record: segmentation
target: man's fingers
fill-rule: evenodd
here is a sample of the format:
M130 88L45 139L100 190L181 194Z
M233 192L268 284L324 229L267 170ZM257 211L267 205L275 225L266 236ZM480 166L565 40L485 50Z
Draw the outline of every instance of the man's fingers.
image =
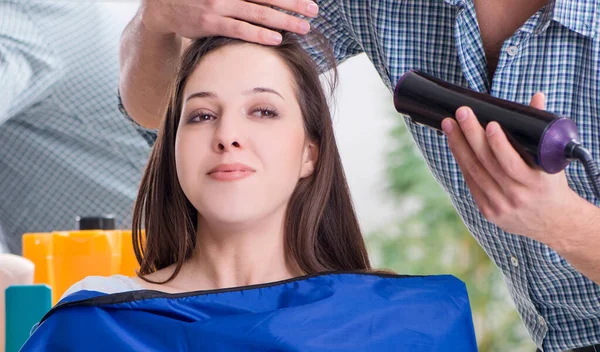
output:
M469 173L463 173L463 176L470 192L480 211L485 215L489 214L490 209L492 209L490 201L487 197L485 193L478 185L473 178Z
M502 170L502 172L507 174L511 179L522 185L528 185L535 184L538 180L533 176L536 172L524 161L508 140L504 132L498 123L494 121L488 124L486 130L488 142L495 157Z
M309 17L315 17L318 13L318 5L314 1L306 0L252 0L248 2L250 2L277 7L277 8L285 10L301 15Z
M282 38L281 34L276 31L270 30L269 29L254 25L247 22L229 18L220 18L217 26L216 27L217 30L215 34L227 37L235 38L250 42L253 42L266 45L277 45L281 42Z
M545 110L545 94L542 92L538 92L534 94L534 95L531 99L529 105L533 107L541 110Z
M462 132L480 163L481 163L502 189L512 186L512 180L504 173L490 147L487 140L485 131L471 109L466 107L461 107L456 114L458 123L461 128ZM462 119L458 118L460 116L464 117Z
M462 132L457 122L451 118L447 118L442 123L444 130L448 136L448 144L464 176L472 180L484 193L489 201L495 204L502 204L504 197L502 189L495 179L491 176L489 171L482 165L469 144L466 138Z
M278 29L296 33L299 34L305 34L309 32L310 28L309 22L294 16L272 8L268 6L247 2L236 2L234 6L227 10L223 15L229 17L245 21L263 27Z

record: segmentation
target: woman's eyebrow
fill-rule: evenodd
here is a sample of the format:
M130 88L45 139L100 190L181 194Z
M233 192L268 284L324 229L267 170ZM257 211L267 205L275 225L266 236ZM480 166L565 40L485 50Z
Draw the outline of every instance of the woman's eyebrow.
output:
M212 92L202 91L201 92L197 92L190 95L185 99L186 102L194 98L216 98L217 96L216 94Z
M270 88L262 87L256 87L252 89L245 92L244 93L245 95L263 93L270 93L274 94L278 96L283 100L285 100L282 95L275 90Z
M281 94L275 90L270 88L262 87L256 87L244 92L244 96L245 95L264 93L269 93L274 94L278 96L283 100L285 100ZM194 98L216 98L217 96L215 93L206 91L201 91L192 94L188 96L185 100L186 102Z

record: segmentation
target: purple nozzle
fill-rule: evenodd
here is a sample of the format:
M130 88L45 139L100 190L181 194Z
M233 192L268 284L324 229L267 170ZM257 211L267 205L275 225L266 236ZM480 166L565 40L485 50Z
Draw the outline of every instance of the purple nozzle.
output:
M539 145L538 153L539 157L539 164L543 170L551 174L557 173L563 170L570 162L565 155L566 146L569 142L578 140L578 133L577 128L574 122L567 118L560 118L550 124L544 133Z

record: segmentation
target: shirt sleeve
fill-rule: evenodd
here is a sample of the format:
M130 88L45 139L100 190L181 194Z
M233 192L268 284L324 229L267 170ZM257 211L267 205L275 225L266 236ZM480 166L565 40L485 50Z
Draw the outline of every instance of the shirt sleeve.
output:
M380 44L378 28L386 24L377 22L374 15L378 10L377 1L349 0L317 0L319 7L319 15L311 20L311 28L325 36L334 53L338 65L353 56L363 53L367 55L379 73L385 84L390 86L388 76L387 61ZM304 39L303 45L315 60L323 73L327 69L326 60L316 46L304 43L310 39Z
M317 1L319 8L319 15L311 20L311 30L319 33L327 38L327 43L332 49L338 64L353 56L357 55L363 52L359 38L357 38L350 27L350 23L345 13L343 3L337 0L325 0L323 1ZM310 34L302 42L305 48L311 55L323 72L326 68L327 64L326 60L319 51L319 47L312 42Z
M151 148L154 144L158 134L158 129L150 129L145 127L141 125L130 116L125 107L122 101L122 99L119 89L117 92L118 104L118 108L121 114L132 124L133 124L136 129L140 134L146 141Z
M0 97L0 126L11 117L26 109L48 94L53 83L57 80L60 73L60 60L38 29L32 14L27 11L27 2L21 0L14 2L10 0L1 0L0 5L0 86L2 90Z

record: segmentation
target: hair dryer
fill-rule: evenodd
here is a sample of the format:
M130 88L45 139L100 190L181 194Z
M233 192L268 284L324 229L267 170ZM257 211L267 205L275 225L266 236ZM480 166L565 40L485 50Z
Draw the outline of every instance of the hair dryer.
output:
M394 104L397 111L407 115L416 123L440 130L442 120L448 117L453 117L457 109L462 106L470 107L483 127L492 121L498 122L513 146L527 163L550 174L561 172L573 159L581 160L593 184L596 197L600 198L600 186L595 163L590 154L580 143L576 125L570 119L524 105L497 98L449 83L422 72L412 70L407 72L399 79L394 92Z

